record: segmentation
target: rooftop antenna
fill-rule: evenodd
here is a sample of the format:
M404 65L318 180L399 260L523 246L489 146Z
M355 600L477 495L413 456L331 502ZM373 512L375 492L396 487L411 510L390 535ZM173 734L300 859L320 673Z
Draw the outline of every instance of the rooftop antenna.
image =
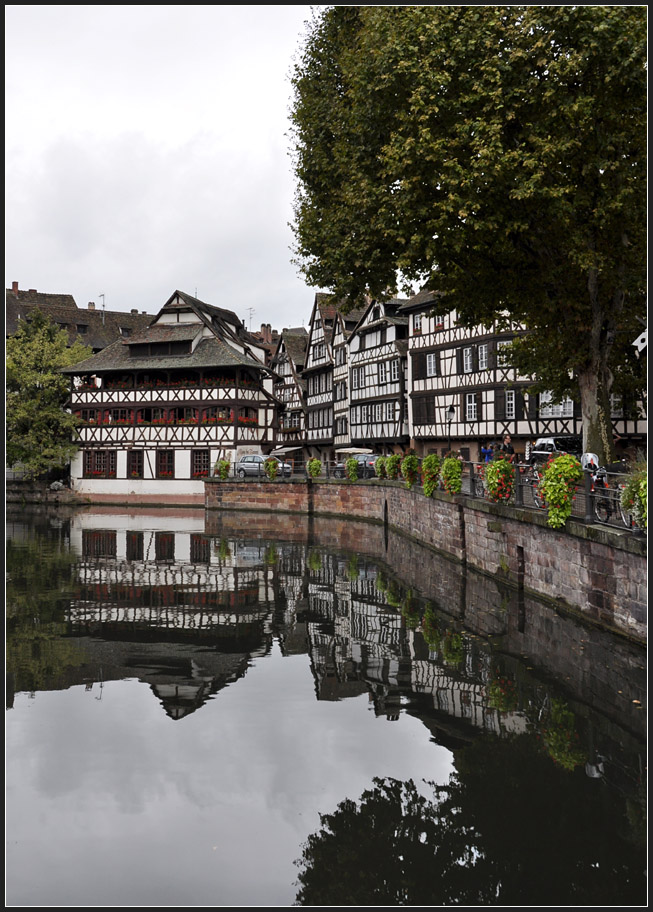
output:
M248 307L247 310L249 314L249 327L251 333L251 327L252 315L255 311L256 310L252 307Z
M102 298L102 320L104 326L105 320L105 294L99 294L99 297Z

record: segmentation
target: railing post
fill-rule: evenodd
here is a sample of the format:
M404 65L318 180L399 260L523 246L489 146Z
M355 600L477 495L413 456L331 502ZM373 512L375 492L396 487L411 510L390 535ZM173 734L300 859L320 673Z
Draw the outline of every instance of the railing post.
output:
M591 473L585 470L584 475L585 508L585 522L592 525L596 520L594 500L592 494L592 482Z
M515 466L515 477L514 500L515 506L522 507L524 502L523 498L522 475L521 466L517 463Z

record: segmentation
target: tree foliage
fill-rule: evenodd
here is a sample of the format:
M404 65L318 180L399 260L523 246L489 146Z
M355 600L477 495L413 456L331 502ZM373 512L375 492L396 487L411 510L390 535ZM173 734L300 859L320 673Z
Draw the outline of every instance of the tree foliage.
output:
M612 391L638 396L646 374L632 347L645 311L646 214L646 10L642 7L325 7L313 21L293 75L293 139L297 182L294 226L296 255L308 282L354 304L366 293L376 297L425 285L440 293L465 324L517 322L531 330L512 352L516 368L556 396L581 396L587 448L606 456L612 448L608 399Z
M28 476L34 477L66 464L78 448L73 437L80 421L64 408L69 395L69 381L59 370L89 358L93 350L77 341L70 347L67 332L38 310L34 310L29 321L22 321L16 333L7 340L6 353L6 462L9 466L21 464Z

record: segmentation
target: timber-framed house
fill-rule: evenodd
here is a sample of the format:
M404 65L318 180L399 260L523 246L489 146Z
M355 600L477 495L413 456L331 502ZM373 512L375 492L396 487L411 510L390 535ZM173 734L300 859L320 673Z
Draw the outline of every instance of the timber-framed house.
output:
M427 290L422 290L401 307L410 320L409 337L409 409L413 446L420 457L431 452L446 453L450 447L459 450L465 459L480 460L480 446L488 442L500 442L505 433L510 433L516 454L524 454L530 441L539 436L552 435L582 435L582 421L579 404L569 399L554 405L549 394L531 395L526 391L532 380L520 376L504 362L501 349L526 330L519 323L507 328L476 326L469 328L458 324L455 310L448 310L440 297Z
M350 388L349 365L349 351L348 342L358 322L364 313L364 309L353 309L346 315L338 311L335 318L332 334L333 368L333 402L334 424L334 445L336 452L340 449L345 449L351 445L350 424Z
M299 328L283 329L271 362L271 368L275 373L274 394L279 404L279 419L277 432L279 445L276 452L285 452L302 451L305 438L305 400L306 382L301 375L305 365L308 333L304 326Z
M243 453L269 453L275 446L275 409L272 374L264 364L265 354L235 314L176 290L145 330L113 343L96 355L63 371L71 377L70 410L80 419L78 451L71 464L71 483L78 493L172 503L195 495L203 503L203 481L219 458L235 462Z
M349 338L349 434L352 445L372 448L381 454L404 453L409 443L406 378L409 317L400 310L405 301L394 299L385 302L371 301Z
M305 442L307 458L314 457L327 460L333 458L333 377L332 334L337 311L336 305L329 302L331 296L318 292L315 297L309 325L305 367L302 375L306 383L306 427Z

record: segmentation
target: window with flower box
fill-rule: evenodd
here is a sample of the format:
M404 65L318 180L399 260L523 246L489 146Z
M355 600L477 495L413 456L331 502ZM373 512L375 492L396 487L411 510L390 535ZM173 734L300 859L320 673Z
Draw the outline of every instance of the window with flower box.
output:
M127 453L127 474L129 478L133 478L142 479L144 462L142 450L129 450Z
M208 477L210 468L210 457L208 449L202 449L200 450L193 450L191 454L191 476L195 479Z
M163 479L168 478L174 478L174 450L157 450L156 455L156 472L157 478Z
M110 423L117 425L127 425L133 423L134 411L122 408L110 410Z
M85 450L83 460L83 474L85 478L110 478L116 476L116 450Z

